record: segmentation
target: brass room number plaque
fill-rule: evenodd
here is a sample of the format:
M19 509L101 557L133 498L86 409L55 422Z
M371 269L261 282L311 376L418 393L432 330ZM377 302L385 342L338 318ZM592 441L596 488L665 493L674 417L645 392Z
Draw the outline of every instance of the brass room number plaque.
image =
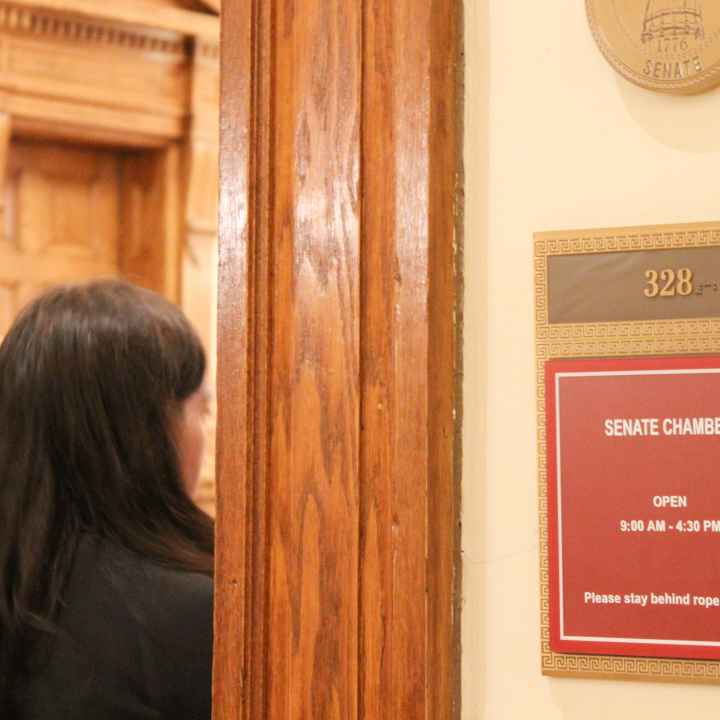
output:
M631 251L597 252L549 256L547 262L548 286L548 319L552 323L605 322L689 319L696 318L720 318L720 250L716 247L665 247L650 249L647 240Z
M714 562L720 537L720 485L716 479L720 456L720 222L537 232L534 256L536 349L542 669L545 675L720 683L720 564Z
M720 0L586 0L588 16L593 35L605 57L616 70L633 83L652 90L677 94L699 93L720 83Z

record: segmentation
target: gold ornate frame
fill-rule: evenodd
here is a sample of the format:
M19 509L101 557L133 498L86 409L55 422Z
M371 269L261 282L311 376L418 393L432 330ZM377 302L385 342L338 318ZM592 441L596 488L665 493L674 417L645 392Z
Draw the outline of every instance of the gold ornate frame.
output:
M720 661L666 659L641 657L555 653L550 647L548 537L547 463L545 413L545 361L556 358L626 357L651 355L662 356L720 353L720 316L688 320L661 320L620 322L551 324L548 320L548 260L551 256L716 247L720 253L720 222L679 225L651 226L548 232L536 233L534 261L535 289L537 406L541 605L541 663L543 675L559 676L720 683Z

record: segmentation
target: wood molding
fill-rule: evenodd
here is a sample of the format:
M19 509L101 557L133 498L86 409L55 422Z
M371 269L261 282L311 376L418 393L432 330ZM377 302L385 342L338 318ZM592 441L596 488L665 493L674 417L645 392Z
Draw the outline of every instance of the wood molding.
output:
M191 78L189 131L186 138L184 175L186 179L186 220L190 232L217 236L218 196L219 96L220 87L219 66L217 59L204 43L195 42Z
M221 97L218 328L216 483L216 559L214 628L213 717L243 720L266 717L268 564L267 513L267 449L269 347L269 228L267 207L269 183L267 159L269 114L267 84L268 75L256 71L267 64L270 3L240 2L224 5L221 45L223 52L221 64L233 70L221 74Z
M83 118L78 117L88 107L71 103L30 99L13 96L4 96L0 92L0 108L13 115L13 127L20 136L36 139L60 140L65 142L134 148L163 148L169 141L181 139L185 124L181 121L163 123L147 114L116 111L102 111L95 108Z
M106 20L144 27L156 28L181 33L189 37L202 36L211 39L219 38L219 19L211 15L177 8L159 6L155 3L144 0L123 0L119 2L98 2L98 0L13 0L6 4L12 8L27 8L51 10L66 14L75 14L81 17Z
M182 33L150 27L131 26L98 17L84 17L0 1L0 37L4 46L0 58L0 108L13 116L15 129L24 135L135 146L161 146L184 137L189 132L188 117L192 117L192 133L202 126L214 129L204 134L217 145L218 70L218 40L199 36L190 43Z
M35 3L20 7L14 2L0 2L0 31L22 33L37 37L72 43L88 43L142 52L167 53L174 55L185 55L185 37L177 32L169 32L161 26L152 28L131 27L111 23L99 17L80 17L49 11Z
M455 376L457 358L455 318L457 309L456 236L457 169L460 153L457 121L458 3L427 0L366 0L363 57L363 236L361 313L363 386L361 476L361 683L359 718L427 718L448 720L459 716L459 534L459 486L456 469L454 417L459 406Z
M459 310L457 264L459 2L455 0L367 0L349 5L338 0L224 0L222 54L219 357L218 499L214 711L217 718L296 720L309 717L348 720L425 719L449 720L459 717L459 540L459 491L456 446L458 352L455 319Z
M88 280L92 278L117 276L117 261L121 216L119 210L119 173L120 159L115 151L72 147L61 144L27 142L14 138L8 149L6 180L3 185L2 199L4 214L0 236L0 334L5 333L20 308L45 289L55 284ZM4 121L4 133L8 130Z
M202 4L216 13L220 13L221 9L221 0L199 0Z

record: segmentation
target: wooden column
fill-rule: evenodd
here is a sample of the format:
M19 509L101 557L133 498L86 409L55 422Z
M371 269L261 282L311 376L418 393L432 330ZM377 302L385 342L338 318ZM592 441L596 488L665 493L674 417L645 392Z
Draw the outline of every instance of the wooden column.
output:
M224 0L220 239L218 505L216 603L215 718L376 720L456 717L458 680L456 419L456 236L458 3L453 0L282 0Z

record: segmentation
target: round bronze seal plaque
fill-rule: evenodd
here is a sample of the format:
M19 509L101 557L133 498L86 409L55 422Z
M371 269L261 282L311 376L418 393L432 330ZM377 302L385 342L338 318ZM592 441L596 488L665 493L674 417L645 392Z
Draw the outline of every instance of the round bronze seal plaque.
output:
M670 93L685 94L698 93L720 83L720 0L586 0L589 21L594 36L602 52L613 67L630 81L649 89Z

